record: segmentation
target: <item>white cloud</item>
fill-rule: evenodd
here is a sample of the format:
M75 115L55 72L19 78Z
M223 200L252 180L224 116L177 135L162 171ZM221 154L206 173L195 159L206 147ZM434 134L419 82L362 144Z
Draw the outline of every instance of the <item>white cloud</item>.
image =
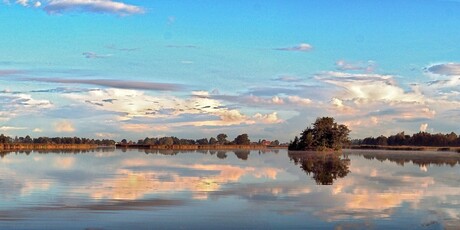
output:
M43 6L43 10L50 14L60 14L71 11L80 12L103 13L114 14L122 16L126 16L136 14L141 14L145 12L144 8L138 6L132 5L117 1L109 0L54 0L42 1L20 0L16 0L15 3L22 6L27 7L34 6L32 7L39 8ZM3 0L4 4L10 5L11 1L7 0Z
M54 126L56 132L74 132L75 130L74 126L72 122L67 120L63 120L63 121L56 122Z
M346 124L352 129L354 134L362 137L382 134L387 135L404 130L411 132L419 132L419 128L420 122L424 123L433 119L441 116L450 110L454 110L460 106L460 102L456 99L455 93L441 93L440 88L433 85L425 84L413 84L405 89L396 82L397 78L391 75L347 73L341 72L327 72L318 75L316 79L335 86L331 91L330 108L329 114ZM370 126L374 130L384 130L377 132L371 132Z
M426 123L424 123L420 125L420 131L422 132L426 132L427 128L428 128L428 124Z
M289 51L296 51L305 52L310 51L313 47L309 44L306 43L302 43L296 46L290 47L277 48L274 50Z
M14 130L23 130L27 128L23 127L18 127L4 126L0 126L0 131L4 131L6 132Z
M33 128L33 132L39 133L43 132L43 130L39 128L35 128L34 130Z
M47 109L53 108L54 105L48 100L36 99L32 97L32 95L20 93L19 94L10 92L9 90L4 90L6 91L0 92L0 121L7 121L15 117L28 114L35 114L39 112L43 111Z
M141 91L134 90L112 89L96 90L88 92L67 94L66 97L79 102L92 106L96 109L111 112L119 115L118 120L128 122L133 119L156 120L162 120L162 125L156 125L156 129L167 130L171 127L184 126L229 126L233 125L278 122L280 121L276 114L272 114L256 116L247 115L236 109L230 109L217 100L209 98L209 93L205 91L193 91L190 98L181 98L167 95L157 96L148 95ZM132 130L137 129L139 125L144 126L143 124L131 124L127 123L121 128ZM185 116L183 120L178 121L173 119ZM273 102L280 103L280 99L273 98Z
M261 121L263 123L268 124L272 124L281 123L284 121L280 119L279 119L277 115L277 112L274 112L270 114L262 114L258 113L254 115L254 118L257 120Z
M327 72L317 76L317 79L327 83L335 85L344 89L341 99L352 100L356 103L365 103L369 101L403 102L419 103L424 104L424 96L419 92L415 91L409 92L405 92L405 90L397 85L393 77L389 75L369 74L354 74L339 72Z
M293 106L304 106L309 105L312 103L311 99L299 97L300 96L280 96L276 95L271 97L263 97L251 95L248 96L243 95L239 96L218 96L214 98L226 100L233 102L238 102L244 105L256 106L261 107L274 107L278 108L282 106L286 108L296 109L296 107L290 107Z
M273 96L275 97L272 97L271 102L274 104L281 105L279 104L284 104L284 100L281 98L277 96Z
M373 61L369 61L365 63L361 62L350 62L342 59L337 61L336 62L336 69L340 70L340 71L359 70L363 70L367 72L373 72L374 68L375 68L375 64Z
M112 139L118 136L117 134L111 133L95 133L95 136L99 138L103 138Z
M287 99L291 104L302 106L311 104L313 102L310 99L306 98L302 98L298 96L288 96Z
M344 114L351 114L356 113L356 110L352 108L352 106L345 105L343 100L342 100L338 98L334 97L335 98L332 98L330 102L332 105L334 110L336 110L341 112Z
M33 7L37 8L41 6L43 4L39 1L22 0L16 0L15 3L22 6L27 7L33 6ZM9 0L3 0L3 3L9 5L11 5L11 1Z
M69 11L78 11L98 13L108 13L121 15L123 16L135 14L140 14L146 12L142 7L127 4L120 2L109 0L50 0L43 9L50 14L60 14Z
M23 6L27 6L25 7L29 6L29 0L17 0L16 3L22 5Z

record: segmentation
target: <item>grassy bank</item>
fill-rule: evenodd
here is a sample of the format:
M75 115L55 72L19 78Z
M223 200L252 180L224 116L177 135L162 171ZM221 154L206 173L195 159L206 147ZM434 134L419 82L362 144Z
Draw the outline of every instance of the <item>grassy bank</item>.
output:
M0 151L5 151L26 150L66 150L93 149L98 147L98 145L84 144L30 144L20 143L17 143L13 144L0 144Z

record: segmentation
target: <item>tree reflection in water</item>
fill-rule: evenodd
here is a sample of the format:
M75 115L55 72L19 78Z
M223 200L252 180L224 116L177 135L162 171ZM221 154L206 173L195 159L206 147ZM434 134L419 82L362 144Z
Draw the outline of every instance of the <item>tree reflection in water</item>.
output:
M247 160L249 156L250 152L249 150L236 150L234 151L233 151L237 157L239 159L243 160Z
M342 178L346 176L350 172L349 167L350 159L341 159L339 153L308 152L289 152L288 155L291 161L294 161L295 165L300 164L301 168L307 173L307 175L313 174L312 178L320 185L332 185L334 181L338 178Z

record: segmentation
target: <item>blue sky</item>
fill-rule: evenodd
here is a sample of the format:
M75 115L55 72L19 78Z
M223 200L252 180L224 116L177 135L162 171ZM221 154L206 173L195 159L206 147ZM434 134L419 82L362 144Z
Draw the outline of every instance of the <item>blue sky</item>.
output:
M219 1L152 1L78 0L11 1L1 0L0 6L0 132L10 135L55 136L77 136L136 140L140 138L169 135L185 138L211 137L225 132L232 138L241 133L248 133L251 139L278 139L286 142L320 116L332 116L352 129L353 138L400 132L460 132L460 79L460 45L460 1Z

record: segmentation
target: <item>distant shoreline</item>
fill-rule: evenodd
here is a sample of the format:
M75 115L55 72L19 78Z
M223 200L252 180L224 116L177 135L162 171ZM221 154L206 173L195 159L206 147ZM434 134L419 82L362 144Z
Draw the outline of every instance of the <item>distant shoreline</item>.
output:
M89 144L48 144L18 143L14 143L12 144L9 143L5 144L0 144L0 151L5 151L26 150L81 150L94 149L102 146L97 145Z
M460 147L440 146L392 146L372 145L353 145L348 148L348 149L352 149L371 150L384 150L405 151L429 151L448 152L456 152L460 153Z
M248 150L259 150L264 149L283 148L287 147L279 146L254 145L148 145L126 144L116 144L116 148L120 148L125 149L129 148L140 149L164 150L233 150L237 149Z
M148 145L126 144L117 144L112 146L120 149L140 149L163 150L239 150L252 150L275 149L284 149L288 147L282 146L251 145ZM0 146L0 151L32 150L85 150L94 149L107 146L96 145L92 144L47 144L25 143L2 143Z

